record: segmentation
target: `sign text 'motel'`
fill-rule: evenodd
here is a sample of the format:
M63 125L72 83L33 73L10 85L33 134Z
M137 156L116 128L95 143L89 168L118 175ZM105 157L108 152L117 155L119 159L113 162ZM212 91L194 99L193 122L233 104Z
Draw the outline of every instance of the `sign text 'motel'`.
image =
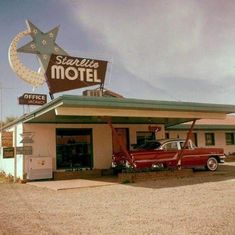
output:
M46 73L47 83L51 94L58 92L79 88L96 85L104 83L106 70L108 61L81 58L62 55L58 55L52 54L48 65Z
M19 102L19 104L28 105L43 105L47 103L47 95L43 94L38 94L24 93L23 95L18 98Z

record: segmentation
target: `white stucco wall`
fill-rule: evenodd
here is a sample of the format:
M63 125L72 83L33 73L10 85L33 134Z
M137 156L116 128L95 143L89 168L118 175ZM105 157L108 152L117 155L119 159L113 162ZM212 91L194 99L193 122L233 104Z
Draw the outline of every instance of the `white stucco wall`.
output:
M21 142L22 138L21 134L27 132L31 132L33 135L33 143L24 143L24 147L25 146L32 146L33 151L33 155L17 155L15 159L14 158L8 159L3 159L2 152L1 148L0 163L0 171L4 171L5 173L13 176L16 172L16 177L23 178L28 171L27 158L34 156L45 156L53 158L53 170L56 171L56 128L87 128L92 129L93 157L93 168L98 169L107 169L111 167L112 157L112 133L111 129L108 124L78 124L74 125L70 124L24 124L20 123L13 127L7 131L13 131L13 145L18 147L23 146ZM121 124L117 125L112 125L116 128L129 128L129 143L131 149L131 145L136 143L136 133L139 131L148 131L149 125L140 125L136 124L134 125ZM157 138L163 138L165 134L164 127L163 125L158 125L162 127L161 131L157 133ZM14 163L16 158L16 164ZM14 170L16 165L16 171ZM158 124L151 124L154 125Z
M33 156L48 156L53 158L53 170L56 170L56 128L92 128L93 146L93 168L98 169L105 169L110 168L112 159L112 133L111 129L108 124L78 124L74 125L70 124L24 124L24 132L34 132L34 143L32 144L33 148ZM148 131L148 125L114 125L115 128L129 128L130 145L136 143L136 131ZM165 135L164 130L164 126L160 125L163 129L157 134L159 139ZM25 170L26 172L26 165Z
M16 155L16 161L17 159L16 166L17 170L16 171L16 176L17 178L21 178L22 180L24 173L24 168L25 160L23 155ZM16 143L13 145L18 147L23 146L22 142L21 144L22 138L21 134L23 133L23 126L21 122L20 124L16 125L16 140L15 138Z
M3 148L1 148L0 161L0 171L2 171L6 173L8 175L14 176L17 178L23 178L24 170L24 160L23 155L15 155L15 158L3 158ZM23 127L22 123L21 123L6 130L7 131L12 131L13 133L13 147L18 146L22 146L22 143L20 143L22 139L23 138L19 135L22 134L23 128Z
M47 156L52 157L53 161L53 170L56 171L56 128L92 128L93 156L93 162L94 166L93 167L98 169L101 168L107 168L110 164L112 153L112 143L111 132L110 128L106 125L87 125L89 124L84 125L76 124L77 125L65 124L60 125L50 124L45 125L39 124L28 124L24 127L25 131L29 131L34 133L33 154L33 156Z
M111 166L112 156L112 134L111 130L108 126L108 125L103 124L105 125L93 125L92 130L93 128L93 156L94 168L99 169L103 169L108 168Z
M25 125L19 124L15 127L11 127L8 131L13 131L13 145L18 147L23 145L21 142L22 138L20 134L24 132L32 132L34 135L32 144L24 144L27 145L31 145L33 149L33 156L48 156L53 158L53 170L56 171L56 128L88 128L92 129L93 155L93 168L98 169L106 169L111 166L112 156L112 131L108 124L78 124L74 125L70 124L23 124ZM205 132L211 132L215 134L215 147L220 147L224 148L226 154L235 152L235 145L226 145L225 133L230 131L194 131L197 135L198 147L205 147ZM131 145L136 143L136 133L139 131L148 131L149 125L127 124L113 124L115 128L129 128L129 143L131 149ZM15 159L3 159L1 148L0 161L0 171L3 171L7 174L15 175ZM22 179L27 170L27 156L17 155L16 158L16 176ZM188 131L166 131L170 134L170 138L185 138ZM161 131L157 133L157 138L160 139L165 137L164 125L152 124L153 125L157 125L162 127ZM16 138L15 135L15 130L16 132Z

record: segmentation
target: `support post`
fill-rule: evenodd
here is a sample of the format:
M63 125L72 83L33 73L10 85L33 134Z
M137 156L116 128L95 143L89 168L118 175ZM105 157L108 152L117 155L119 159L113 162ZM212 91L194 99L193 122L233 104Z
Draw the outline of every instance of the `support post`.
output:
M196 122L196 119L194 119L189 130L187 134L187 136L182 149L180 151L178 157L178 161L177 165L179 170L181 170L181 162L183 154L183 153L185 149L188 144L188 142L192 134L193 129Z
M120 147L123 152L126 159L133 168L134 166L134 164L132 159L123 142L119 137L115 129L112 124L111 120L108 120L108 123L112 131L112 132Z

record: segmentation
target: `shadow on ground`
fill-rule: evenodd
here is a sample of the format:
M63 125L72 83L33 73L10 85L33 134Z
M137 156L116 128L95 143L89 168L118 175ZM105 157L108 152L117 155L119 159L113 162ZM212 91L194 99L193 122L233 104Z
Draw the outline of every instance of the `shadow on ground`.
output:
M226 163L222 165L220 165L218 170L216 172L212 172L206 171L202 169L199 169L194 172L192 172L188 171L188 174L184 174L183 176L175 176L173 171L172 175L165 177L161 177L150 180L141 181L134 183L126 184L126 185L134 187L155 188L159 188L180 187L190 185L200 184L214 182L219 182L231 180L235 182L235 162L231 163Z
M227 163L220 165L216 172L211 172L199 169L194 172L191 170L185 170L183 169L180 173L178 170L172 171L166 171L156 175L151 180L145 177L149 172L144 173L145 176L142 178L138 175L138 180L134 181L121 181L116 177L98 177L100 178L86 180L86 179L63 180L55 181L40 181L28 182L27 185L36 186L42 188L46 188L56 190L60 190L88 188L94 187L113 186L120 184L126 187L138 187L158 189L161 188L178 187L214 182L219 182L231 180L235 182L235 162L227 162ZM118 179L121 183L118 183ZM8 181L4 183L9 183ZM129 183L134 182L136 183Z

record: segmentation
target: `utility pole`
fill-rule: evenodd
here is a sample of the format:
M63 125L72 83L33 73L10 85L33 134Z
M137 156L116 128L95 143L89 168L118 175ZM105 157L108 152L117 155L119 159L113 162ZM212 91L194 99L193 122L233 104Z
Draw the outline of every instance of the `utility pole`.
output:
M12 89L14 88L4 87L2 86L2 82L0 82L0 122L1 122L0 126L1 130L0 128L1 136L1 148L3 147L2 144L2 137L3 121L3 90L6 89ZM15 149L17 148L14 148L14 182L16 182L17 163L16 163L17 161L15 153ZM16 143L15 141L15 145L16 147ZM15 138L16 140L16 137Z
M0 125L0 130L2 134L3 120L3 90L8 89L14 89L9 87L4 87L2 86L2 82L0 82L0 120L1 124Z

